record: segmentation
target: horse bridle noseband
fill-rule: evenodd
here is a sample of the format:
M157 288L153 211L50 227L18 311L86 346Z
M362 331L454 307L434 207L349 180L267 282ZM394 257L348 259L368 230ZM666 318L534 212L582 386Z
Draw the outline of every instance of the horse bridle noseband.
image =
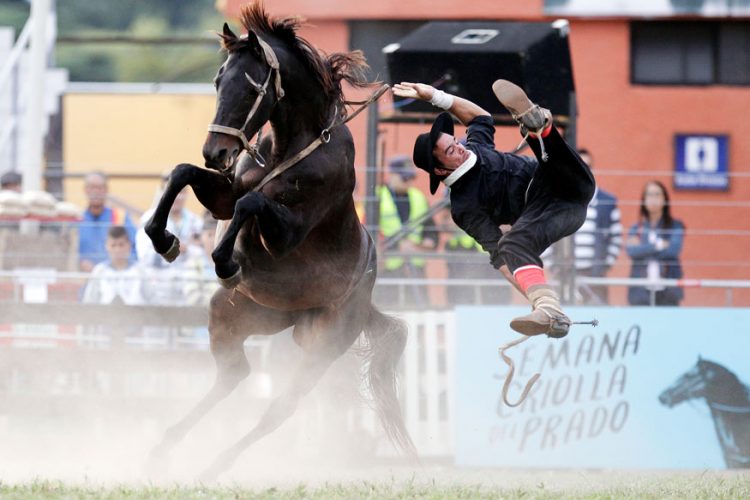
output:
M262 166L264 166L264 161L260 156L258 150L258 144L260 141L260 132L255 144L251 145L245 133L245 129L258 109L267 92L271 77L275 72L275 81L276 103L284 97L284 91L282 87L278 59L274 51L271 46L259 37L256 37L262 50L265 61L269 66L269 70L263 85L258 84L248 73L245 73L245 77L257 93L257 96L243 124L239 129L227 126L211 123L208 127L209 132L219 133L232 136L238 138L241 142L245 150Z

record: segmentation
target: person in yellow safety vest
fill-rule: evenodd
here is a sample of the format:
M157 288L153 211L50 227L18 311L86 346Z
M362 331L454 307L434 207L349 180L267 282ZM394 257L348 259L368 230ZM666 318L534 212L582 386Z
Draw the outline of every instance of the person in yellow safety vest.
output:
M462 254L470 256L470 254L486 254L479 243L457 226L451 238L445 243L444 250L448 254L446 259L448 279L486 279L491 275L492 267L484 260L480 261L467 258L462 258ZM448 301L450 305L471 304L509 304L511 297L510 288L502 286L449 285L446 290Z
M386 239L398 233L406 223L419 219L430 210L426 195L419 189L409 184L417 175L410 158L404 154L391 159L389 163L389 174L387 184L376 189L380 208L379 225L382 237ZM417 253L435 250L437 246L438 236L433 218L430 217L415 227L409 235L399 240L397 247L385 248L386 252L408 253L412 252ZM411 284L404 286L395 286L380 285L376 293L375 302L382 306L404 305L413 306L425 305L428 301L424 285ZM379 278L424 278L426 259L417 257L405 258L400 255L391 255L384 259L379 270Z

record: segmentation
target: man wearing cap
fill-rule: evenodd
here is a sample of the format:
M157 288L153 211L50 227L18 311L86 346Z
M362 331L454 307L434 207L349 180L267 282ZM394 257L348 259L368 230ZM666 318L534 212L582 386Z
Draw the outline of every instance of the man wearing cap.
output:
M497 80L492 87L497 98L520 125L522 134L537 159L495 151L493 119L488 112L468 100L448 94L425 84L403 82L394 86L393 92L399 96L423 100L451 113L467 128L467 144L459 143L454 136L453 120L449 113L440 113L429 133L420 134L415 143L413 157L415 165L430 174L430 190L434 194L441 181L450 188L451 214L454 221L490 253L490 261L531 303L532 313L511 320L511 328L525 335L545 334L559 339L568 333L572 321L563 313L557 293L546 283L540 254L551 244L576 231L585 219L587 206L594 193L594 179L588 167L561 137L553 125L550 112L532 103L521 88L506 80ZM512 224L512 229L503 235L498 227L503 224Z
M3 174L0 178L0 190L7 190L16 192L20 193L22 190L22 175L14 171L10 171Z
M429 210L429 204L426 196L421 190L411 185L411 181L416 177L416 171L410 158L404 154L392 158L389 162L389 174L386 185L379 187L377 191L379 202L379 225L381 234L388 239L400 231L405 224L421 219ZM410 233L399 240L396 246L386 249L403 253L423 252L436 249L438 237L432 217L414 225ZM385 259L383 266L379 273L379 277L404 278L425 278L425 258L414 257L409 259L399 256L390 256ZM375 300L383 306L398 303L398 292L390 287L381 286ZM425 305L426 297L421 286L406 287L406 301L408 305Z

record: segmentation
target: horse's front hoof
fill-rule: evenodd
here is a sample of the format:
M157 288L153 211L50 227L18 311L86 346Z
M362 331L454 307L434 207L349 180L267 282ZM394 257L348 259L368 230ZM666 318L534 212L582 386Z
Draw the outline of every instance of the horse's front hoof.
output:
M222 286L227 289L233 289L240 284L241 280L241 268L238 267L237 271L231 276L227 278L223 278L219 277L219 281Z
M180 254L180 242L178 238L174 237L171 247L165 252L161 254L164 259L168 262L174 262Z

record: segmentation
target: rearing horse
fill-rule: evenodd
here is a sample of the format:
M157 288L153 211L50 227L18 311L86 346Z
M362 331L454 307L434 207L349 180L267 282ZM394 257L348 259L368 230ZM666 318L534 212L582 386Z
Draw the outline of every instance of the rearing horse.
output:
M286 391L272 402L257 425L237 443L220 455L205 475L212 478L228 468L245 448L282 424L293 413L300 398L311 390L334 360L344 353L364 330L369 350L367 380L382 423L390 439L409 454L417 455L402 418L395 387L395 371L406 342L406 325L377 311L370 299L377 272L374 243L357 218L352 196L355 180L353 139L347 127L341 123L345 117L341 80L360 87L368 85L363 71L367 66L360 52L338 53L325 57L295 33L301 24L298 18L270 19L260 1L242 9L242 21L249 34L238 38L225 24L220 38L228 56L216 75L217 109L202 151L207 169L181 163L172 172L160 202L145 229L157 251L171 262L179 253L179 241L165 229L169 210L177 194L189 184L200 202L218 219L231 220L212 254L217 275L224 286L211 299L209 326L211 352L217 364L217 379L207 395L180 422L168 429L161 444L152 453L158 457L170 451L213 406L228 395L251 371L242 346L247 336L275 334L293 325L295 340L305 351ZM269 121L274 135L253 146L250 141Z

